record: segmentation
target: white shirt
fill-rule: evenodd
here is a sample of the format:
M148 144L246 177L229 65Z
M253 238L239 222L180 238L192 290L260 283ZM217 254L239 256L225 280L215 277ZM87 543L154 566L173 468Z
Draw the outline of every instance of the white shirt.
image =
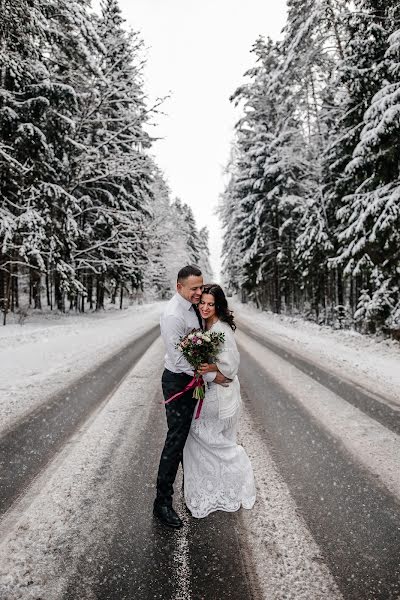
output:
M177 292L168 303L160 318L161 335L166 348L165 363L165 368L174 373L185 373L192 376L194 375L193 368L183 355L176 347L181 338L189 333L193 329L199 329L199 321L193 306L191 302L187 300ZM202 377L206 382L210 382L214 380L216 376L216 372L207 373Z

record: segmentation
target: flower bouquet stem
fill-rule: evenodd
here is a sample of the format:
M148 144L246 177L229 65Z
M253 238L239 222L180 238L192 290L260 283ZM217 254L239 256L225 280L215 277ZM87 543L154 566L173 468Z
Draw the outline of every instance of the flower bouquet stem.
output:
M201 375L197 374L195 375L196 379L195 388L194 387L193 397L197 400L203 400L205 396L204 385L204 381Z

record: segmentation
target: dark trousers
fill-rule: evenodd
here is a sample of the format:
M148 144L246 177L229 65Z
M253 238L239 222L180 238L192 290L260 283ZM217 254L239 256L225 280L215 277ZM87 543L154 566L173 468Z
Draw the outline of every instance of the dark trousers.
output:
M194 410L197 402L192 396L194 391L192 389L179 398L166 405L165 404L168 429L164 447L161 456L157 480L157 489L156 504L172 505L173 487L179 465L182 460L183 450L190 428ZM182 391L192 378L192 377L186 374L177 374L165 369L162 376L162 386L164 398L166 400L176 393Z

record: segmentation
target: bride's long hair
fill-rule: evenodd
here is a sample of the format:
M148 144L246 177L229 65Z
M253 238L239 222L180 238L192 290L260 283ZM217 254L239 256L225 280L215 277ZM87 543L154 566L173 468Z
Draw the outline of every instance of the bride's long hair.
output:
M217 284L206 284L203 289L203 294L209 294L213 296L215 300L215 308L216 314L221 321L226 322L234 332L236 328L236 325L234 321L233 312L229 309L227 300L224 292L222 288Z

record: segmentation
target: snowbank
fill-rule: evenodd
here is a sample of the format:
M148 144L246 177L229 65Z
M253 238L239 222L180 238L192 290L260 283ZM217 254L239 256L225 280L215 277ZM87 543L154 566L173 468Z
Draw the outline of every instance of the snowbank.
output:
M0 415L1 431L8 427L16 420L42 402L48 396L78 377L132 340L158 324L163 302L132 306L122 311L117 310L102 313L36 316L24 325L11 324L0 329L0 361L1 369L0 392Z
M273 338L277 343L310 359L340 376L345 377L370 390L381 394L391 401L400 405L400 345L397 341L381 339L373 336L364 336L352 330L334 330L330 327L320 326L296 317L289 317L259 310L252 306L235 301L231 301L237 320L258 334Z

